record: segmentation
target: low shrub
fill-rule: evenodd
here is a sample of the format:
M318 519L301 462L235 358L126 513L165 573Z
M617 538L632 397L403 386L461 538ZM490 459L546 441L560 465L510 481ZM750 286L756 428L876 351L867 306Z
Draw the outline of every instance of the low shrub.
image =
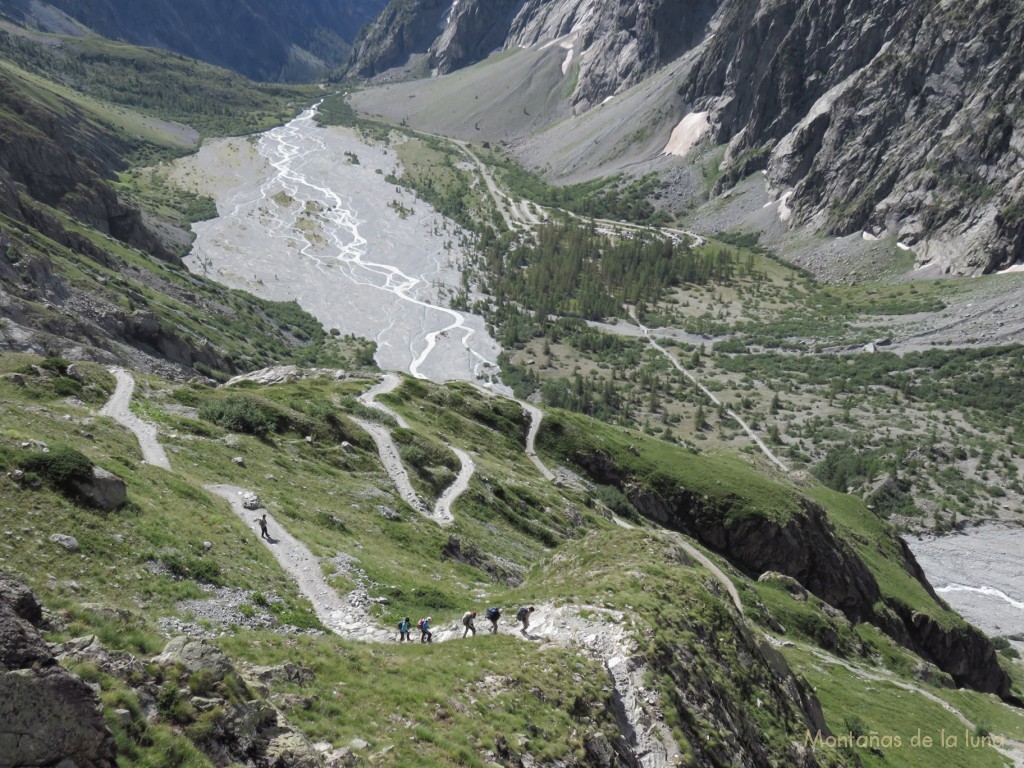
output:
M17 465L27 473L33 473L52 487L66 494L73 495L77 493L75 484L79 482L89 482L92 478L92 462L80 452L67 446L55 446L48 451L33 451L20 458Z
M283 417L279 411L270 405L242 395L234 395L221 399L204 402L199 406L198 413L199 417L231 431L262 437L277 431Z

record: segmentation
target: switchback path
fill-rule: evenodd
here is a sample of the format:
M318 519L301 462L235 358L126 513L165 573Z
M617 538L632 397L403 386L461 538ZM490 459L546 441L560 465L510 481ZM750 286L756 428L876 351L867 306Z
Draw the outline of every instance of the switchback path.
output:
M319 620L333 632L347 639L365 641L382 641L390 639L391 633L376 626L375 620L362 604L367 602L365 591L357 589L346 595L341 595L325 581L321 567L321 560L313 555L305 545L296 539L265 509L254 510L244 509L241 496L247 491L239 487L225 484L211 484L203 487L230 502L233 511L253 530L257 527L256 520L263 514L267 515L270 540L259 538L273 555L281 567L296 583L303 596L309 599Z
M167 470L171 469L170 463L163 447L159 442L156 427L152 424L144 421L131 412L130 405L135 386L134 377L126 370L119 367L112 367L108 369L115 377L117 381L115 391L100 410L100 415L110 417L133 433L137 439L145 462Z
M458 497L467 490L470 479L475 471L475 465L469 455L463 450L449 446L460 460L460 470L453 482L446 488L431 510L418 493L414 490L397 448L388 429L384 426L367 420L354 418L355 422L373 438L377 446L379 456L384 467L403 500L423 515L443 526L450 525L454 520L451 508ZM401 428L409 429L409 425L399 414L376 401L376 397L396 389L401 384L402 378L394 373L386 373L378 384L359 396L358 400L366 406L390 415Z

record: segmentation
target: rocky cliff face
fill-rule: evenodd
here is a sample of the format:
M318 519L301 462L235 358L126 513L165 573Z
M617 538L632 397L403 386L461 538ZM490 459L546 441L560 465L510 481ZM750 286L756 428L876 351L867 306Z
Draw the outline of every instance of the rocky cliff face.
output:
M98 697L86 683L61 667L39 632L42 616L41 608L32 593L22 584L0 572L0 766L73 764L85 768L113 768L116 764L116 743L103 718Z
M99 133L72 104L64 104L65 113L50 109L26 96L11 80L0 75L0 212L16 220L26 221L34 217L19 198L19 192L48 206L60 209L92 228L166 260L180 263L144 224L139 210L122 202L105 177L112 174L120 156L127 152L128 146L116 137ZM54 223L43 228L47 235L59 237Z
M622 89L634 84L701 41L718 6L719 0L662 0L641 4L628 0L604 3L593 0L468 0L451 5L433 0L399 0L390 4L373 25L366 29L354 48L352 69L364 77L404 64L412 54L426 54L433 73L444 74L481 60L496 50L557 44L565 51L566 71L571 64L580 68L569 100L581 109L591 108Z
M971 274L993 271L1024 259L1024 146L1019 95L1024 89L1024 5L1006 0L931 2L924 0L716 0L595 3L591 0L463 0L447 13L432 0L400 3L406 22L389 32L391 16L367 33L387 46L361 46L355 61L359 73L378 72L376 50L387 50L387 67L403 63L412 52L425 54L434 73L445 73L482 59L497 48L561 46L571 106L580 114L671 65L678 86L660 113L661 126L644 125L645 130L671 130L683 117L708 128L703 135L728 146L718 192L755 171L765 171L774 199L787 198L781 214L788 226L805 225L829 235L895 236L903 247L914 250L918 266L931 263L937 272ZM442 25L429 44L427 31ZM416 25L419 35L401 34Z
M891 233L917 252L918 264L933 262L943 271L972 274L1004 267L1024 258L1024 142L1019 101L1024 61L1024 5L999 0L943 3L862 0L852 3L742 0L731 4L714 39L710 40L680 91L694 112L709 111L716 139L730 144L726 163L731 179L763 167L778 196L790 191L794 221L811 223L830 234L845 235L863 230L873 237Z

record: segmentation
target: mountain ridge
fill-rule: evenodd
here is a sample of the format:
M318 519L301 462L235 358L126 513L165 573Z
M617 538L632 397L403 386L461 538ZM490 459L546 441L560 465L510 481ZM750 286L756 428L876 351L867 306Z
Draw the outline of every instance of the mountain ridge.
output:
M837 236L895 237L916 255L916 266L928 265L940 274L978 274L1001 269L1024 259L1020 109L1013 95L1021 89L1024 16L1017 7L994 0L982 4L862 2L849 7L829 2L764 2L741 0L693 5L666 0L640 8L628 2L597 8L578 0L541 1L493 6L462 2L432 41L391 42L387 63L392 67L413 53L426 57L429 71L439 76L480 61L493 50L562 45L564 106L577 114L567 122L602 122L591 113L609 99L623 97L668 67L676 69L676 93L663 95L659 109L641 108L645 131L665 134L688 119L703 125L689 147L701 140L727 146L714 192L721 193L755 172L765 171L772 202L784 198L789 211L781 223ZM544 150L529 139L532 127L513 127L515 142L530 146L518 155L533 167L557 179L556 146ZM360 73L376 72L373 40L385 39L394 25L368 28L354 50L353 69ZM409 0L395 1L411 24L427 7ZM598 139L590 168L597 168L612 147ZM479 29L486 29L497 44L476 47ZM667 144L639 153L650 164ZM491 65L492 81L500 88L501 67ZM415 121L416 110L407 106L399 116ZM509 139L493 130L481 138ZM572 142L571 129L559 142ZM552 112L548 123L562 119Z
M135 44L166 49L237 71L254 80L306 82L321 77L344 62L351 40L360 28L376 15L382 4L374 0L334 3L323 0L272 2L253 0L230 8L193 0L171 4L158 0L87 0L54 0L48 4L23 0L3 0L0 8L21 22L35 23L47 31L66 33L71 31L52 10L76 20L94 33Z

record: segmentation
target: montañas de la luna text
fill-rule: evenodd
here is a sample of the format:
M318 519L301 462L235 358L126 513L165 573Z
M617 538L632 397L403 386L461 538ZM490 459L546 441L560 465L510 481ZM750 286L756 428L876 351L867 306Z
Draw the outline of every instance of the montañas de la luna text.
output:
M885 734L872 731L856 734L852 732L836 735L823 735L820 730L812 734L809 730L805 732L805 745L817 747L840 748L887 749L900 748L923 749L974 749L988 747L1003 748L1005 740L1003 736L973 732L969 729L965 729L962 734L958 732L948 732L943 728L936 734L929 734L919 729L909 736L900 734Z

